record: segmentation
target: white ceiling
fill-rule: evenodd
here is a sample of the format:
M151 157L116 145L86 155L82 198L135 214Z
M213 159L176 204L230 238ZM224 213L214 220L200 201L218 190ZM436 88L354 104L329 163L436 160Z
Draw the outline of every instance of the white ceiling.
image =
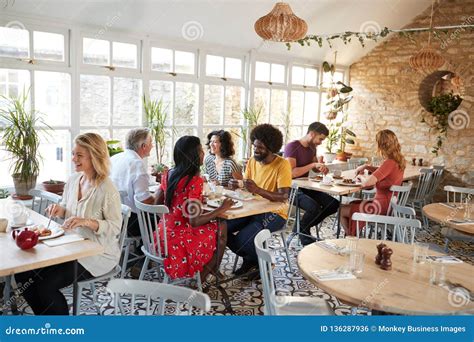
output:
M5 13L52 18L57 18L64 22L89 25L99 28L109 25L111 30L118 30L133 33L146 33L153 37L165 39L183 43L187 42L182 33L184 25L192 25L200 31L197 39L192 43L240 48L246 50L255 49L260 53L273 54L310 59L316 62L333 59L333 50L338 49L338 65L350 65L371 50L376 44L370 43L363 49L356 40L345 46L341 43L334 46L332 50L325 44L323 49L317 46L305 47L294 45L289 52L282 43L264 42L255 32L253 27L256 20L270 11L276 1L270 0L97 0L1 0L12 4L0 10ZM337 33L345 31L360 31L371 26L400 28L407 24L431 4L430 0L292 0L288 1L296 15L307 21L309 27L308 34L320 34Z

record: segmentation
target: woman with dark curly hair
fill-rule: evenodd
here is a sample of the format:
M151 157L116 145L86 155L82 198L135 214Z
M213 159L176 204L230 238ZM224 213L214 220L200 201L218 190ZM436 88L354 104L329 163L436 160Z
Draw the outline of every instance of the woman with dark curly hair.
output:
M219 185L226 186L231 178L238 179L242 179L241 167L236 163L232 157L235 153L234 146L231 135L229 132L222 130L217 130L208 134L207 138L208 140L206 144L208 146L210 153L204 160L205 171L209 176L211 181L218 183Z
M254 237L263 229L268 229L273 232L282 229L287 219L287 207L286 203L292 182L291 165L287 160L276 154L281 149L283 142L282 132L270 124L263 124L255 127L249 136L253 146L254 155L248 162L243 183L247 191L265 198L271 201L283 202L277 211L227 221L228 240L227 244L232 251L243 258L243 263L240 269L235 272L236 275L242 275L257 267L257 257L254 244ZM231 188L236 188L238 184L237 180L232 179L229 183Z

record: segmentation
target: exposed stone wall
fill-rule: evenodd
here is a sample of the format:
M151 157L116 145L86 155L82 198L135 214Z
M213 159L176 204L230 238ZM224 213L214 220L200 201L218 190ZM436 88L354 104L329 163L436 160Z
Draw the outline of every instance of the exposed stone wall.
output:
M459 30L442 43L432 37L432 46L440 52L447 62L440 70L449 70L461 76L464 84L463 102L459 108L468 112L469 127L457 130L451 128L437 158L431 151L436 142L437 134L425 123L421 123L421 114L424 110L419 99L419 87L426 76L412 70L408 63L410 57L427 44L428 33L414 34L412 40L395 35L377 47L350 67L350 83L354 90L354 98L349 108L352 127L358 136L358 141L352 152L358 155L371 156L375 154L375 135L378 130L386 128L393 130L397 135L402 145L404 156L411 162L412 158L423 158L425 165L444 164L447 171L442 184L465 185L474 185L474 83L474 30ZM435 5L434 25L438 26L468 23L474 25L474 0L445 0ZM429 23L430 6L407 27L428 27Z

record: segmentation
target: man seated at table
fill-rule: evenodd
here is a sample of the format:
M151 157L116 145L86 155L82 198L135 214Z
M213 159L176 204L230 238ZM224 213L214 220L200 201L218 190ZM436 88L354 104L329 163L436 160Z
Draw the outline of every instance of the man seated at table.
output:
M111 172L110 176L113 182L121 194L123 203L131 208L132 212L128 222L128 236L132 236L137 237L141 236L137 214L137 209L134 202L135 194L139 200L146 204L154 204L156 199L148 190L149 182L149 176L146 169L144 158L148 157L153 147L153 141L149 128L137 128L129 131L126 136L125 151L111 157ZM141 268L138 264L136 269L132 268L132 276L137 277ZM138 253L141 253L138 247Z
M308 128L306 135L300 139L288 143L285 148L284 156L291 166L293 178L304 177L308 177L310 169L316 172L328 173L328 169L325 165L317 162L316 149L329 134L328 128L323 124L319 122L313 122ZM311 227L316 226L327 217L337 212L339 205L339 201L327 194L323 192L299 188L297 195L298 206L306 212L300 222L300 241L304 246L314 242L315 240L310 231ZM296 223L292 231L296 232Z
M291 185L291 168L289 162L276 154L283 145L283 134L276 128L268 123L256 126L251 132L250 137L254 152L253 157L249 160L245 171L243 183L246 190L254 194L259 195L271 201L282 202L281 207L276 211L231 220L227 221L228 240L227 245L236 254L243 257L243 265L234 273L238 275L245 274L253 269L257 269L258 261L254 244L254 237L263 229L268 229L273 232L283 228L287 219L287 201ZM238 180L232 179L229 183L230 187L235 189L238 185Z

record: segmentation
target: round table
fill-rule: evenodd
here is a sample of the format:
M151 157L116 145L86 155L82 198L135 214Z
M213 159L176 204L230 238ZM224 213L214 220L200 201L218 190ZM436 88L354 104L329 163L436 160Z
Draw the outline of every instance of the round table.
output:
M474 311L474 302L462 297L457 293L429 283L431 265L429 263L417 264L413 262L413 245L384 241L393 250L392 261L392 271L383 271L374 261L377 253L376 246L381 241L365 239L359 239L358 250L365 253L365 263L363 272L357 279L345 280L320 281L311 273L316 270L330 270L335 269L348 263L348 256L336 254L314 243L305 247L298 255L298 266L304 277L320 288L344 302L352 305L398 314L411 315L456 314ZM446 264L446 279L455 284L459 284L472 291L474 290L474 266L464 263L458 264ZM347 243L344 239L329 240L342 247ZM430 255L442 255L442 254L430 250Z
M463 233L474 235L474 221L470 224L462 224L462 225L451 222L448 220L454 219L459 220L463 220L465 211L464 207L459 208L460 204L453 204L459 206L455 208L450 207L445 203L434 203L423 206L423 211L424 215L433 221L437 222L445 226L456 230Z

